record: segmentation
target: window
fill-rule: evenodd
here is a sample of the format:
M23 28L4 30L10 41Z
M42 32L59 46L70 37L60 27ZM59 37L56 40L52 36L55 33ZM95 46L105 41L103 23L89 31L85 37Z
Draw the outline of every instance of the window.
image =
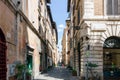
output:
M80 51L80 41L77 46L77 49L79 53Z
M120 5L120 1L118 0L107 0L107 15L120 15L120 10L119 7L120 9L119 3Z
M41 25L39 24L38 32L41 34L43 33L43 29Z
M80 22L80 7L78 10L78 26Z
M120 38L118 37L113 36L111 37L110 37L106 39L104 44L103 47L106 48L120 48Z
M72 39L70 37L70 50L72 47Z

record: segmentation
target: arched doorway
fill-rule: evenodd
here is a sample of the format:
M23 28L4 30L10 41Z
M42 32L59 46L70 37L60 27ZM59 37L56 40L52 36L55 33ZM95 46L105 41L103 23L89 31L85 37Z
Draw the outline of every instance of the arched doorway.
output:
M6 40L4 34L0 28L0 80L6 80L6 74L7 70L6 65Z
M119 80L120 78L120 37L112 36L108 38L107 38L104 43L103 48L103 68L104 76L104 80L115 80L115 79Z

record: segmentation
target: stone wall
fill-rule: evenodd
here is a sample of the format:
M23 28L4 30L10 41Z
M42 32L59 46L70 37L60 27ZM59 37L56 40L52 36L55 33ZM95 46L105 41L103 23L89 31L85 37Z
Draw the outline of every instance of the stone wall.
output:
M94 0L94 15L103 15L104 11L104 0Z

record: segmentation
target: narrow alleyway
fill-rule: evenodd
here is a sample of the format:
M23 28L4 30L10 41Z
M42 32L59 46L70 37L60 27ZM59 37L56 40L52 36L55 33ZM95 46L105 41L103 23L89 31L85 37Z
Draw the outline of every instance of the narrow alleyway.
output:
M69 70L63 67L57 67L49 71L45 74L43 74L39 75L37 79L35 80L79 80L76 76L72 76L72 75Z

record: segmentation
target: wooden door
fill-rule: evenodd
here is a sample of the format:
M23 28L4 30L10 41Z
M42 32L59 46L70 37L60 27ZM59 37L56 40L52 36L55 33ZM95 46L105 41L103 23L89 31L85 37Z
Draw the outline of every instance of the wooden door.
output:
M5 37L2 31L1 30L0 28L0 80L6 80L6 76L7 78L6 74L7 70L6 65L6 42Z

